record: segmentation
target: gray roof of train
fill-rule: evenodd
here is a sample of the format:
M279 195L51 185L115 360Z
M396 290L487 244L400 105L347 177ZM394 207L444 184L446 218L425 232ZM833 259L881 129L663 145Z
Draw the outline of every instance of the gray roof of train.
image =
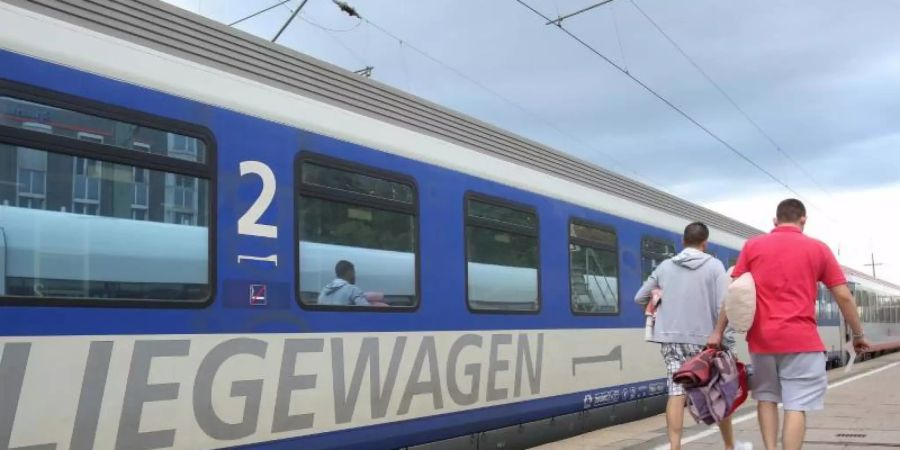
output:
M662 191L459 113L279 45L156 0L109 0L101 2L77 0L2 0L7 2L207 65L282 89L307 96L513 162L691 220L700 220L714 227L742 237L753 237L762 231Z

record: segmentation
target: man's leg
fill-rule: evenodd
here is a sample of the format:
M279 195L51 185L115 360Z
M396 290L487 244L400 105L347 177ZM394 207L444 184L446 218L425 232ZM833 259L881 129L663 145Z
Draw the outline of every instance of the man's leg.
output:
M661 347L661 353L667 368L667 376L668 398L666 410L667 428L671 449L676 450L681 449L681 439L683 431L684 410L686 402L684 389L681 385L673 382L673 375L679 370L686 360L703 350L703 346L678 343L664 343Z
M779 425L777 404L781 401L781 389L777 364L776 355L766 354L751 354L751 359L753 366L753 374L750 378L751 392L752 396L758 403L758 419L763 440L767 450L776 450L777 446L778 425Z
M732 450L734 447L734 436L732 422L731 417L727 417L721 421L718 425L726 450Z
M806 427L805 418L805 412L801 411L785 411L784 417L783 438L783 446L784 450L797 450L801 449L805 436Z
M827 376L825 368L826 358L821 352L810 352L781 355L779 363L779 373L781 380L785 413L782 443L785 450L799 450L802 446L805 436L806 426L805 415L807 411L821 410L824 406L824 396L827 390Z
M767 450L777 450L778 420L778 412L777 403L766 401L759 401L757 406L758 412L758 419L761 433L763 438L764 444Z
M685 395L669 395L666 409L666 418L669 441L671 450L680 450L681 446L681 441L683 429L683 421L685 405Z

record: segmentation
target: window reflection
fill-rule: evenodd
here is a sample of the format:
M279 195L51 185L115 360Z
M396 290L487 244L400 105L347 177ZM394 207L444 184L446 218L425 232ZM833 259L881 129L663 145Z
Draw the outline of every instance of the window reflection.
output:
M140 151L190 161L203 163L207 162L206 147L203 141L196 138L164 131L135 124L51 106L6 96L0 96L0 126L19 127L63 137L116 147L130 151ZM144 143L148 148L140 148L135 142Z
M412 307L417 304L416 273L416 236L415 193L413 185L353 171L335 168L312 162L305 162L300 165L302 183L297 201L299 234L300 300L305 305L360 307Z
M175 175L154 170L30 148L0 144L0 228L3 232L0 249L6 256L5 276L0 291L7 296L115 299L202 300L209 295L208 250L208 180L179 175L197 189L193 198L193 220L177 222L168 212L172 207L165 195L167 178Z
M518 311L535 311L539 308L538 295L538 254L537 215L533 212L468 198L466 226L467 282L468 304L473 310Z
M675 242L671 240L648 236L646 236L642 239L641 252L642 272L644 281L648 278L656 268L660 264L667 259L676 255Z
M590 313L613 314L618 313L618 268L616 235L613 230L572 223L570 227L570 291L572 311L578 313Z

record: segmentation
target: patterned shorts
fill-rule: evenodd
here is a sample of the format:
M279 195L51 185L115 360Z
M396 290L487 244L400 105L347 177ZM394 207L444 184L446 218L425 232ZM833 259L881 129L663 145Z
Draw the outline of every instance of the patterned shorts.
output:
M671 396L685 395L684 388L679 384L673 382L673 376L687 360L703 351L707 346L701 345L681 343L663 343L661 347L661 353L667 368L667 377L668 395Z

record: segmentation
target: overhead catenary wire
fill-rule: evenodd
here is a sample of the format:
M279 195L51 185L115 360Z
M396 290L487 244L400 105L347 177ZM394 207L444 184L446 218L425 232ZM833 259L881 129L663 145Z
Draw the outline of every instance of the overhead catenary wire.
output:
M234 26L238 24L267 12L289 2L293 0L283 0L261 10L259 10L251 14L233 22L229 23L228 26Z
M352 15L357 17L361 20L355 27L364 22L373 29L397 41L400 45L409 49L474 85L555 131L561 135L587 148L593 147L576 136L562 129L557 125L538 114L533 112L521 105L496 91L481 82L435 57L404 39L392 33L366 17L359 15L354 10ZM646 184L653 186L652 182L646 179L625 164L619 159L605 151L598 151L618 166ZM231 23L230 25L234 25L250 19L278 7L290 2L292 0L284 0ZM329 36L355 58L365 64L364 59L342 42L335 36ZM339 32L319 25L307 19L301 14L300 19L326 32ZM339 6L343 5L352 9L348 4L340 2L335 2ZM289 10L295 12L291 8L284 6Z
M306 4L308 0L303 0L302 2L292 14L273 38L271 42L275 43L282 34L289 26L302 9Z
M627 73L628 69L628 65L625 53L624 46L620 34L618 23L615 12L615 3L609 9L610 15L613 23L617 41L624 69Z
M356 28L360 23L364 22L374 29L397 41L401 46L400 52L404 46L410 49L483 90L554 130L558 133L586 147L591 147L578 138L566 132L556 125L539 115L522 106L492 89L470 76L442 61L394 34L365 17L360 16L348 3L333 0L342 10L352 16L358 17L360 21L353 28L346 30L332 30L315 23L299 15L302 20L326 32L345 32ZM600 151L603 155L620 167L648 185L653 185L650 181L644 179L640 175L617 158L606 152ZM284 0L231 23L232 26L286 4L292 0ZM336 42L358 60L363 61L363 59L337 38L333 36ZM371 67L367 65L365 70L371 71ZM292 10L292 19L297 11ZM290 18L286 24L290 24Z
M424 50L412 44L408 41L392 33L371 20L364 15L359 16L367 25L389 37L401 43L404 47L409 49L469 82L514 108L551 128L562 135L586 147L592 147L579 138L561 129L560 127L538 114L533 112L474 78L433 56ZM641 180L648 185L652 184L626 165L619 159L606 152L600 152L605 156L619 166Z
M630 79L681 116L718 142L727 149L775 182L799 198L806 198L785 182L714 132L702 124L658 92L618 64L614 62L601 52L567 29L561 24L556 24L557 28ZM552 20L523 0L514 0L518 3L546 21ZM811 206L815 206L812 202L808 201Z
M358 28L362 24L362 20L358 20L354 25L348 28L342 29L335 29L327 27L315 22L304 14L300 13L300 19L308 24L320 29L324 31L335 33L343 33L350 32Z
M737 103L690 55L667 33L661 27L644 9L639 6L635 0L629 0L630 2L653 27L686 59L743 117L780 153L784 156L796 167L818 188L829 196L833 198L833 195L826 189L795 159L780 145L742 108Z
M360 19L353 27L345 30L337 30L325 27L313 21L302 12L297 16L304 22L324 32L324 34L334 41L338 45L346 51L361 64L368 68L369 66L366 60L351 48L348 46L336 36L332 36L329 32L339 33L348 32L357 28L362 22ZM286 5L283 7L293 14L295 10Z

